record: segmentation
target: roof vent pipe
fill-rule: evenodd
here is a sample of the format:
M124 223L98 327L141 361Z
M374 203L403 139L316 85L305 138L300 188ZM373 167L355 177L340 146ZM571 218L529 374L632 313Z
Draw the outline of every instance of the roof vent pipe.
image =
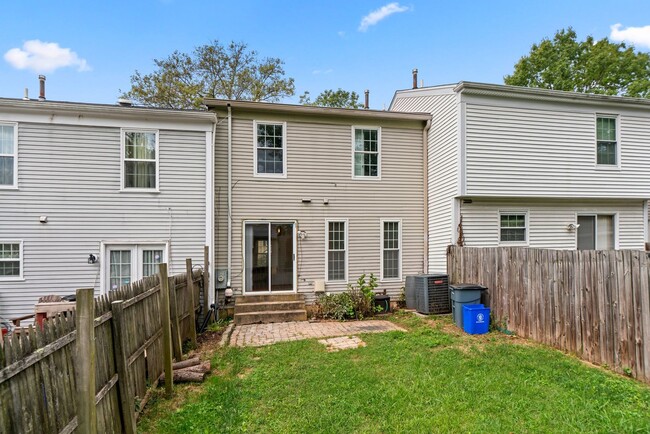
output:
M38 76L40 85L39 101L45 101L45 82L46 78L44 75L40 75Z
M367 88L364 92L365 96L364 105L364 109L368 110L369 108L369 91Z
M418 87L417 79L418 77L418 69L416 68L412 70L413 80L413 89L417 89Z
M29 92L28 88L25 88L24 91L24 95L23 100L27 101L29 100L29 96L28 92Z

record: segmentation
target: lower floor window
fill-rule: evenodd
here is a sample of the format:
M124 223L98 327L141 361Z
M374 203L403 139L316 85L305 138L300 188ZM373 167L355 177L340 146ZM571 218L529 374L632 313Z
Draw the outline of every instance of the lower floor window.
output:
M381 239L382 245L382 256L381 279L397 279L401 277L401 251L400 247L401 241L401 230L399 221L382 221L382 235Z
M525 243L527 240L527 236L526 213L508 213L502 212L500 215L500 243Z
M577 218L578 227L577 232L577 248L580 250L611 250L615 249L615 220L614 215L579 215Z
M0 240L0 278L20 278L22 275L22 242L6 241Z
M108 290L116 290L120 287L148 276L156 274L159 270L159 264L165 261L165 245L121 245L107 247L107 251L108 265L107 269L108 275Z

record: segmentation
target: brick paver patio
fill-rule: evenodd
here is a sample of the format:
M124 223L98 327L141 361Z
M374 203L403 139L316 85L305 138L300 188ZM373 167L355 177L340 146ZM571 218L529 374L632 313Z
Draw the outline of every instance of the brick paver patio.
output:
M380 320L370 320L366 321L338 322L311 322L307 321L263 324L256 324L236 326L230 336L230 346L261 346L273 344L278 342L352 335L364 333L378 333L396 330L401 332L405 330L388 321Z

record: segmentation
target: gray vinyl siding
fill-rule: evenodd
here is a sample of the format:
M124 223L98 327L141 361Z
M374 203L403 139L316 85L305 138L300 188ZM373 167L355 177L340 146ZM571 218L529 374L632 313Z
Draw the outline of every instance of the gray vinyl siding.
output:
M432 122L428 138L428 241L429 239L428 266L429 272L446 272L446 247L455 242L454 237L455 232L453 227L454 199L458 194L459 173L460 169L458 158L458 133L459 107L457 95L449 89L446 93L439 93L427 96L419 96L397 95L390 110L417 111L424 111L432 114Z
M206 131L165 130L164 124L153 122L146 128L159 129L159 193L120 192L120 128L36 123L18 123L18 190L0 190L0 239L18 239L23 241L24 252L23 281L0 281L0 315L10 317L31 313L39 297L50 294L66 295L74 293L77 288L90 287L100 290L100 262L91 266L86 262L90 252L101 259L100 241L141 241L170 242L171 258L170 273L185 272L185 257L191 257L199 263L203 262L203 247L206 241L206 182L205 175ZM48 224L38 223L41 215L48 215ZM209 131L211 125L209 121L204 128Z
M615 107L591 106L583 104L550 104L533 101L523 103L506 100L472 97L466 105L466 196L479 196L606 198L647 198L650 193L650 179L647 175L650 162L648 147L650 140L650 110L622 110ZM620 168L596 166L596 136L595 121L597 114L618 115L620 158Z
M399 296L405 275L421 273L423 260L422 145L422 124L401 127L389 123L346 120L313 122L305 119L277 118L272 120L286 122L287 179L267 179L253 176L253 120L269 120L265 113L240 116L233 114L233 183L232 230L233 239L232 286L235 294L241 294L243 262L242 239L244 220L297 222L297 230L306 231L308 237L297 242L298 293L305 293L308 302L313 301L313 280L325 280L325 254L326 220L348 219L348 280L353 283L362 273L380 275L380 219L402 219L402 281L380 283L380 289L385 289L393 297ZM227 122L223 121L217 129L215 147L216 188L215 193L216 229L215 234L216 268L227 269ZM352 179L352 126L381 127L381 180ZM343 283L326 283L326 292L343 291L347 286ZM302 198L311 200L311 204L302 204ZM324 199L330 200L328 206L323 203Z
M493 200L483 199L476 199L470 204L463 204L461 210L463 221L464 240L466 246L494 247L499 246L499 211L528 212L528 246L537 248L576 249L576 232L567 231L567 225L576 223L576 216L581 213L592 214L617 214L617 228L618 248L623 249L644 249L644 202L636 200L610 200L606 201L582 200L567 201L555 200L533 201L498 199Z

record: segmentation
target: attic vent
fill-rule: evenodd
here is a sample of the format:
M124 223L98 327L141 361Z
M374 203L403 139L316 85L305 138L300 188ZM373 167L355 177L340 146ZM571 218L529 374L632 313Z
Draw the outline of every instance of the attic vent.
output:
M132 105L133 105L131 100L126 98L119 98L117 102L119 106L126 107L132 107Z

